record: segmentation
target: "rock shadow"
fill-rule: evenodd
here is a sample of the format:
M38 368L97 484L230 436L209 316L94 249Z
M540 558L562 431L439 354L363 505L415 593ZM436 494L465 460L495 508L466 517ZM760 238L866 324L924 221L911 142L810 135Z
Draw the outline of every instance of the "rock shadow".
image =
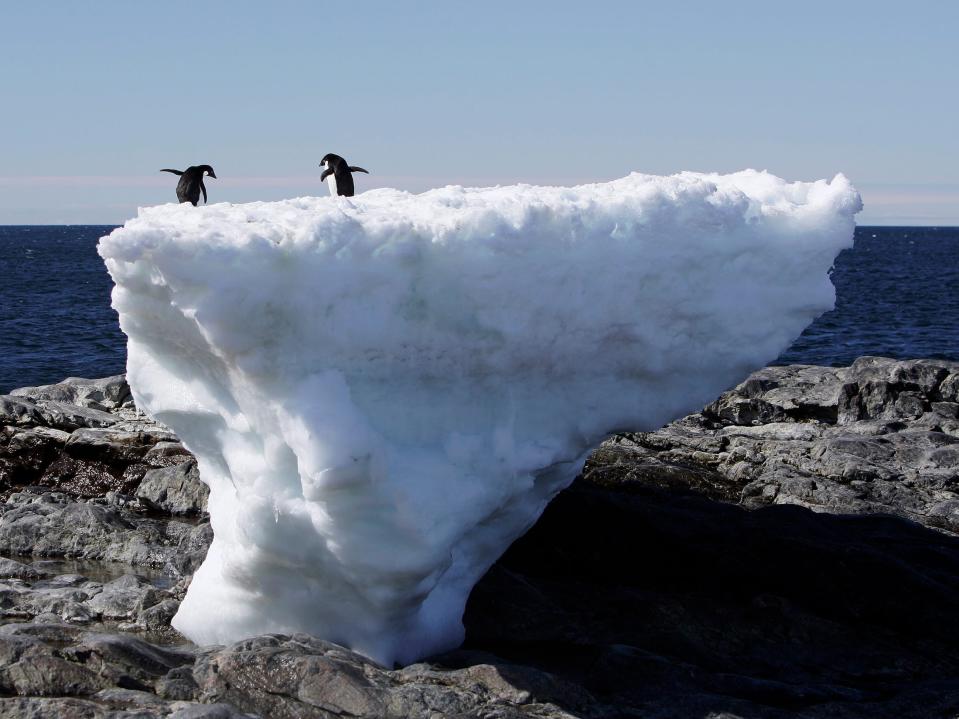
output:
M631 486L628 491L612 491L579 479L551 503L537 524L508 551L473 590L465 614L467 637L463 649L442 657L443 664L466 666L484 656L515 684L580 716L704 717L956 717L959 706L959 538L895 517L818 514L800 507L780 505L750 510L683 491ZM554 674L571 692L564 700L533 671L524 685L525 667Z

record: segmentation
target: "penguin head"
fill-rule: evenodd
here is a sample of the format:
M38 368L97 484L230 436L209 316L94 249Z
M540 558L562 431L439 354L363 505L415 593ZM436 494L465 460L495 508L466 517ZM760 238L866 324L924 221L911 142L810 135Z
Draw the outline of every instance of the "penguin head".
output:
M331 169L335 167L335 166L344 162L343 158L337 155L332 153L327 153L322 159L320 165Z
M201 173L205 173L208 176L214 179L218 179L212 167L208 165L202 165L197 169L201 169Z

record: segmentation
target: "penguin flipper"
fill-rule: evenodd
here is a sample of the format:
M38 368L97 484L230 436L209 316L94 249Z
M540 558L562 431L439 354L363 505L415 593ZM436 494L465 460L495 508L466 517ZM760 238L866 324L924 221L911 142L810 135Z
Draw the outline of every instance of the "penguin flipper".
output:
M349 170L352 172L361 172L367 174L371 174L366 170L360 167L354 166L349 166Z
M332 174L333 174L333 170L326 168L321 175L320 182L325 181L328 176Z
M179 176L183 175L183 171L181 171L173 169L162 169L159 171L164 172L168 172Z
M203 184L202 179L199 184L203 195L204 203L205 205L207 202L207 194L204 183ZM193 204L196 205L196 203Z

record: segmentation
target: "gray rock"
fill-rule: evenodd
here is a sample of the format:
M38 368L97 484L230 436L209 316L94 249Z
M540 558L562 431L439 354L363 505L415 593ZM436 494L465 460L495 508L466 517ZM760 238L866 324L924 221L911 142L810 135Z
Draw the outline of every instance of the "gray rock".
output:
M85 497L99 497L110 491L131 495L148 469L179 463L191 457L168 429L135 411L124 377L118 376L99 380L71 378L58 384L14 390L11 395L0 395L0 490L13 486L42 485Z
M78 696L91 695L108 686L107 680L88 668L55 656L51 654L47 655L25 655L15 662L0 669L0 681L10 692L23 696Z
M218 703L216 704L193 704L177 708L169 715L171 719L246 719L257 716L240 712L229 704Z
M51 576L49 573L35 567L21 563L11 559L0 557L0 579L8 579L13 578L27 580L36 580Z
M130 715L123 713L114 713L99 703L93 701L69 698L15 697L0 699L0 719L119 719Z
M132 405L132 397L124 375L118 375L99 379L68 378L59 383L34 387L17 388L10 393L14 396L28 398L36 401L45 400L98 410L106 411Z
M0 486L35 484L49 465L59 456L69 438L69 434L60 430L43 427L18 427L10 425L0 428Z
M149 518L126 508L104 506L93 501L75 501L67 495L54 493L35 494L24 492L11 495L6 504L0 505L0 554L111 561L140 566L169 567L173 573L191 574L202 560L213 536L208 523L195 524L172 520Z
M35 403L31 399L9 395L0 395L0 424L4 425L25 426L33 426L43 423L43 418Z
M197 515L206 511L209 488L201 481L196 463L192 458L177 465L147 471L136 492L136 497L149 509L161 511L175 515Z
M899 361L865 356L846 369L795 365L764 368L696 414L677 421L656 432L620 435L604 442L587 463L586 472L594 482L615 486L625 483L680 487L752 507L768 504L793 504L835 513L891 513L947 530L956 525L947 503L959 499L959 424L950 399L958 363L930 360Z
M549 701L541 701L527 688L513 682L534 674L540 686L553 686L557 695L564 694L561 682L534 670L515 668L512 672L484 665L457 670L446 670L421 666L395 671L387 671L361 656L336 645L304 635L283 636L274 635L259 637L200 654L194 666L193 674L202 702L224 701L243 710L277 718L349 716L367 717L428 718L436 716L489 717L574 717ZM586 691L565 690L566 697L575 694L588 708L594 704Z
M157 633L166 632L171 628L170 624L179 607L179 601L172 598L165 598L158 602L141 610L138 615L138 627L148 632Z
M62 430L71 431L81 428L105 428L116 424L120 420L114 415L101 410L53 401L38 401L36 406L44 425Z
M164 598L164 593L157 589L148 581L139 576L128 574L102 585L102 590L87 602L87 607L104 619L132 619L144 610L157 604Z
M176 438L173 434L162 430L147 432L129 432L106 428L85 428L72 432L64 450L73 457L88 457L110 462L132 462L142 460L158 441L169 441Z
M188 459L192 459L192 455L180 442L166 441L159 441L150 449L144 457L143 461L153 467L165 467L180 464Z
M515 544L473 591L464 620L469 648L402 669L388 670L334 644L303 635L257 637L225 647L184 647L168 624L213 534L209 524L158 518L155 512L197 511L195 471L184 448L165 430L127 408L108 408L120 420L106 429L79 428L69 436L44 426L40 404L65 400L42 395L30 410L14 410L0 437L0 473L5 456L22 463L21 477L42 475L70 492L19 491L0 504L0 552L132 562L183 577L175 587L161 588L138 576L106 576L94 569L0 561L0 623L0 648L0 716L208 717L571 717L884 717L955 716L959 710L959 636L954 627L959 566L959 509L959 367L954 363L863 358L850 368L767 367L699 412L655 432L617 435L595 450L577 484L557 498L531 532ZM96 469L113 477L114 485L81 480ZM135 493L150 517L124 499ZM89 489L92 499L78 501L76 487ZM934 530L885 516L895 513Z

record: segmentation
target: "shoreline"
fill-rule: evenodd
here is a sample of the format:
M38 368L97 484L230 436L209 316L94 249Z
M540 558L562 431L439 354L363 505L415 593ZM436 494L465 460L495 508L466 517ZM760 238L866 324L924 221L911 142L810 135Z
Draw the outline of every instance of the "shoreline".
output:
M959 711L959 632L952 628L959 587L959 362L862 358L848 368L795 365L765 367L703 409L657 430L611 436L593 451L576 483L557 497L530 532L513 545L474 590L466 611L467 638L463 648L403 669L385 669L350 651L304 635L259 637L224 647L196 648L168 625L212 537L195 462L169 431L137 414L122 376L16 390L0 398L0 556L0 643L15 652L0 665L0 717L33 713L68 716L176 716L241 716L329 716L330 707L359 716L426 716L438 702L468 717L496 710L507 717L634 716L679 717L722 711L747 716L933 716ZM266 691L276 662L288 668L279 690ZM317 672L331 678L320 687Z

